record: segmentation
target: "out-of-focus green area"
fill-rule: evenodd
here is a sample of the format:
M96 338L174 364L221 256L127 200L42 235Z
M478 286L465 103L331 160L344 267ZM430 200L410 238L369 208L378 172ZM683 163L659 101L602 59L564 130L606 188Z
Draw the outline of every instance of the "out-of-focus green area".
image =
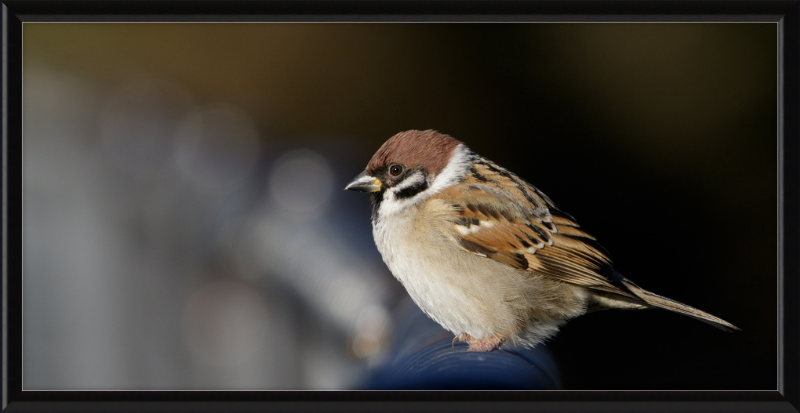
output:
M435 129L453 136L537 186L599 238L622 273L649 290L708 311L741 327L743 332L730 335L666 312L606 312L575 319L549 345L558 359L566 387L574 389L773 389L776 370L777 140L777 26L773 24L141 24L23 24L25 137L25 254L25 385L53 388L93 387L102 376L109 385L145 388L280 387L277 371L290 378L285 388L346 388L357 382L361 370L379 363L391 331L391 308L406 295L383 267L370 241L368 199L339 191L387 137L407 129ZM71 277L57 257L45 259L39 251L64 252L64 243L76 238L117 243L112 255L90 246L62 258L98 262L96 278ZM65 323L47 323L57 313L65 320L80 319L83 312L106 312L111 329L84 334ZM74 306L83 282L92 284L93 306ZM340 286L382 293L338 299ZM247 335L251 325L264 329L259 338L228 343L225 337ZM321 257L363 257L354 267L321 261ZM84 354L83 338L106 343L98 353ZM228 345L243 347L244 359L225 352ZM338 284L325 277L332 267L342 275ZM47 285L74 286L75 297ZM160 330L147 327L153 315L162 318ZM316 335L321 325L335 325L329 335ZM124 302L115 308L106 287ZM149 269L160 275L151 279L137 276ZM264 355L252 348L274 344ZM246 321L232 324L217 313ZM350 246L346 251L326 248L334 244ZM64 173L79 164L91 169ZM191 243L207 237L221 241Z

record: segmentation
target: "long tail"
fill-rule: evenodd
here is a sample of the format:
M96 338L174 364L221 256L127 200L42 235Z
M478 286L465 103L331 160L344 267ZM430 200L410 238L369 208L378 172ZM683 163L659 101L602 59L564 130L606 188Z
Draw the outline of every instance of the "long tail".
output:
M729 332L736 330L740 331L742 330L724 320L692 307L645 290L640 287L629 280L622 278L621 282L627 289L639 298L651 306L668 310L688 316L704 322L713 326Z

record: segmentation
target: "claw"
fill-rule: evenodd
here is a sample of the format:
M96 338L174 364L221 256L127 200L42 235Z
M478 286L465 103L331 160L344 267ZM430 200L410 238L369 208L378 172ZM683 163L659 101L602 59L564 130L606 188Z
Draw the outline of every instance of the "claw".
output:
M472 337L465 333L460 333L459 335L455 336L451 344L451 348L453 348L455 343L456 342L469 341L467 340L472 339Z

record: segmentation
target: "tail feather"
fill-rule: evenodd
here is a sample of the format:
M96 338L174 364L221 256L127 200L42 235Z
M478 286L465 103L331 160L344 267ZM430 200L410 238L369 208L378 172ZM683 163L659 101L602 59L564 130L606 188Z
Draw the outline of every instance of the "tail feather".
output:
M668 310L678 313L683 314L701 321L728 332L735 330L741 331L739 328L722 319L692 307L645 290L627 279L622 279L621 282L630 292L651 306Z

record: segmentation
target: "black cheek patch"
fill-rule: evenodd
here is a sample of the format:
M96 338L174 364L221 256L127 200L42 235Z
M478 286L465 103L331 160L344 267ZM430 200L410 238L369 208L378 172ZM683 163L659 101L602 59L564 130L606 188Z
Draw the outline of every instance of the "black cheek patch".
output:
M396 192L394 197L397 199L406 199L414 196L427 189L429 185L426 179L421 182L413 185Z

